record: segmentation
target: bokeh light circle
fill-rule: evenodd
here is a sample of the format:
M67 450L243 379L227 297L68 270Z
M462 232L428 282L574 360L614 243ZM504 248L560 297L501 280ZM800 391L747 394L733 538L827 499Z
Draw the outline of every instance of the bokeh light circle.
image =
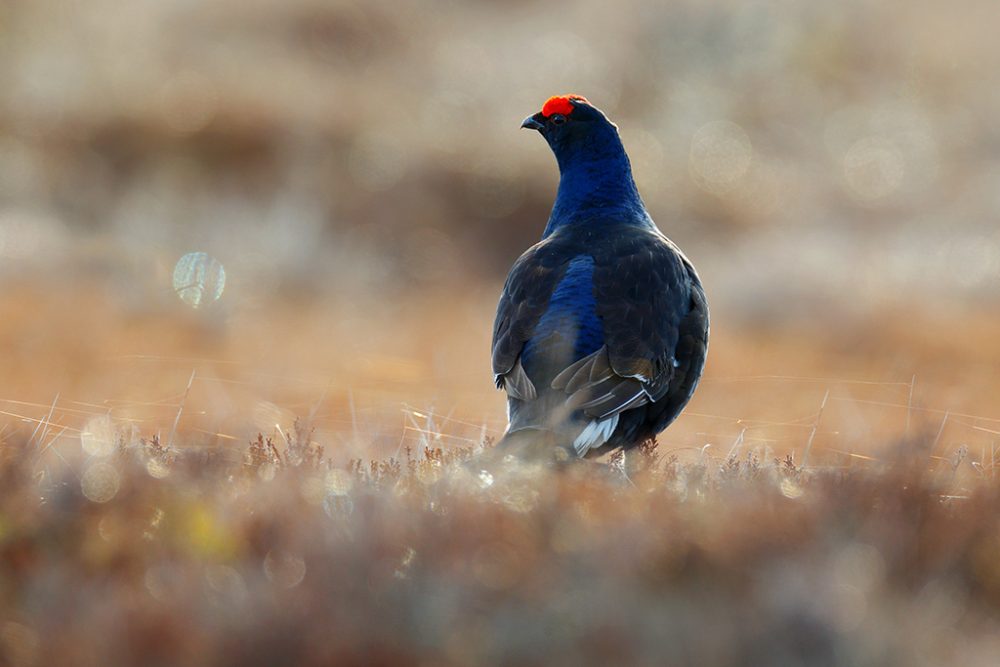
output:
M108 415L102 415L91 418L80 432L81 446L88 455L98 457L108 456L114 451L116 443L116 435L114 426L111 419Z
M903 181L905 170L905 161L898 147L889 139L877 136L863 138L852 145L844 156L843 164L844 176L851 194L857 199L863 202L873 202L893 195L900 187Z
M92 465L84 472L81 478L81 490L84 496L94 503L104 503L110 501L118 492L120 485L120 474L115 467L107 463L100 462Z
M183 255L176 264L173 273L173 288L183 302L195 309L204 308L215 302L222 296L225 285L226 275L223 265L213 257L203 252L194 252Z
M151 457L146 462L146 469L148 474L155 479L163 479L169 476L171 472L171 467L168 461L161 457Z
M293 553L277 550L271 550L266 556L263 563L263 568L266 576L275 586L286 589L295 587L304 579L307 569L304 559Z

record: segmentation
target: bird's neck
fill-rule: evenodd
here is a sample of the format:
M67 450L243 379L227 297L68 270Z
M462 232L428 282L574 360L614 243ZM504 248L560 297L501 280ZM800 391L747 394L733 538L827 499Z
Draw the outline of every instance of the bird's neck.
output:
M547 237L558 229L573 225L590 225L605 221L619 223L632 223L645 226L653 224L644 206L633 178L629 159L614 129L607 135L588 138L586 142L560 147L555 151L560 171L560 182L554 206L543 236Z

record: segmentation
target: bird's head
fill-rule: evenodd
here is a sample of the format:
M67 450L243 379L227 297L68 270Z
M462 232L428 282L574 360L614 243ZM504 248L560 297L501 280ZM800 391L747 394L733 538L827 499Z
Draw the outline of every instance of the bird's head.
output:
M570 94L550 97L544 104L541 111L525 119L521 124L522 128L537 130L546 140L559 160L588 147L601 152L601 148L608 144L620 146L617 128L605 115L602 111L592 105L583 96Z
M653 225L635 185L629 160L620 139L617 126L608 119L602 111L592 105L581 95L562 95L549 98L539 112L525 119L520 127L536 130L545 138L555 156L560 172L559 190L544 234L545 238L559 227L575 219L594 219L594 211L601 211L602 217L637 222L645 226Z

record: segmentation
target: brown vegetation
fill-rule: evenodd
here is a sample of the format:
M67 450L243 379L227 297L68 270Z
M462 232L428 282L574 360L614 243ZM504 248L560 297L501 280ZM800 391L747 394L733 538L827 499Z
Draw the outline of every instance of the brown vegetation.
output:
M754 453L682 463L651 445L608 466L577 465L558 470L509 462L487 471L478 469L475 452L432 449L380 461L334 466L320 452L302 457L301 430L287 442L256 439L236 462L215 452L166 449L157 441L118 445L115 453L40 482L32 467L38 445L9 437L3 442L0 567L0 656L12 665L208 664L640 664L759 665L992 664L998 649L994 621L1000 608L1000 492L993 467L972 464L960 451L945 465L928 465L927 442L907 441L889 462L845 469L798 466L792 457L764 461Z

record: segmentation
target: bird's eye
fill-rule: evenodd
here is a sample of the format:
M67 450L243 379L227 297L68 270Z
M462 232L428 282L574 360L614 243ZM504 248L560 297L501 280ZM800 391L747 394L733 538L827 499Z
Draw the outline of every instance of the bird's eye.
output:
M552 114L549 118L550 122L554 125L561 125L565 123L567 119L564 115L560 114Z

